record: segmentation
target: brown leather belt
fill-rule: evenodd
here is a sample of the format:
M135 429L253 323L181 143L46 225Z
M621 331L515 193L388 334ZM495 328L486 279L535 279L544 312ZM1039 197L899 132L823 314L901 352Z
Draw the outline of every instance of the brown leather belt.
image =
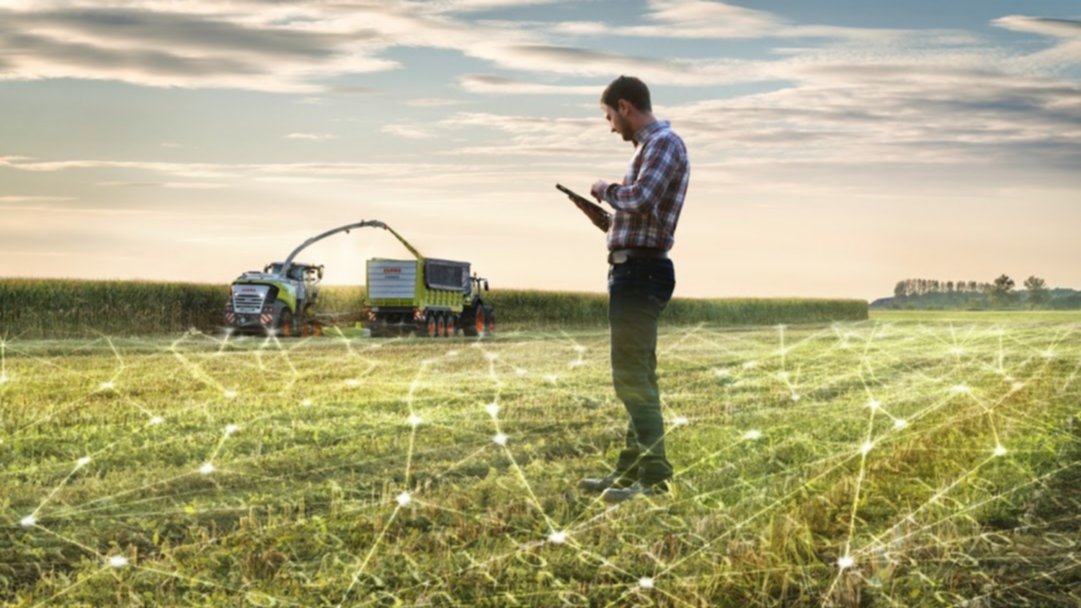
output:
M652 248L623 248L611 250L608 255L608 260L609 264L621 264L630 259L641 258L664 259L668 257L666 251Z

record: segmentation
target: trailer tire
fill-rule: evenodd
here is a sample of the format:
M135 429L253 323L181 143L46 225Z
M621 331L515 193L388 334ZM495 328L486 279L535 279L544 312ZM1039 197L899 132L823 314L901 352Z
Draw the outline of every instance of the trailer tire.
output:
M426 335L430 338L434 338L438 336L438 326L435 313L429 312L426 315L425 325L426 329Z
M486 305L481 308L484 314L484 335L489 336L494 336L495 332L495 318L494 309L490 306Z

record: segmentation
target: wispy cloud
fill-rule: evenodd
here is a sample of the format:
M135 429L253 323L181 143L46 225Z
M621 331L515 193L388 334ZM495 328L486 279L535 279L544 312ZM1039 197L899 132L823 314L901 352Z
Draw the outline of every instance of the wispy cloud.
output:
M382 127L381 132L408 139L428 139L436 137L436 134L432 131L430 127L414 124L389 124Z
M316 133L294 132L286 135L285 139L311 141L320 142L338 139L337 135L325 133Z

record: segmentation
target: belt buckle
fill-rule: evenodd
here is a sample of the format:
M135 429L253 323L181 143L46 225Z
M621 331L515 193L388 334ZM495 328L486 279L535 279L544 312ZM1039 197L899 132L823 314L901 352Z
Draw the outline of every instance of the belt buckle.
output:
M625 263L629 259L629 255L624 251L614 251L609 255L611 263L616 265Z

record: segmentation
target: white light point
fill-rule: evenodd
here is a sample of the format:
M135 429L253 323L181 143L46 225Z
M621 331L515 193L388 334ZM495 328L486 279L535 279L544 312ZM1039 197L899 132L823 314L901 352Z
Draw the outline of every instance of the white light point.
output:
M652 578L648 577L642 577L638 582L639 587L643 589L650 589L654 588L654 582Z
M500 356L496 353L491 352L487 352L483 355L487 361L492 362L498 359L499 357Z
M867 407L873 411L878 410L881 406L880 401L872 399L867 403Z
M971 389L968 385L962 384L958 384L951 387L951 392L955 394L966 394L971 393Z
M163 417L159 416L154 416L149 420L149 424L154 426L162 424L164 421Z
M106 391L114 389L115 385L111 380L106 382L102 382L99 386L99 390Z
M907 425L907 421L903 419L896 419L894 422L894 428L899 430L905 428Z
M867 441L861 445L860 453L865 456L873 449L874 445L872 441Z
M759 364L755 361L748 361L742 365L742 368L746 370L755 369L758 365Z
M575 345L574 350L579 354L584 354L587 350L588 349L584 346L580 345Z
M550 374L545 376L545 380L551 384L555 384L558 382L559 378L558 376L553 374Z
M224 432L225 436L230 436L238 432L239 428L236 424L230 424L225 427Z
M501 409L499 405L493 402L486 405L485 409L489 416L493 418L497 417Z
M10 377L5 373L1 374L0 375L0 384L5 384L10 381Z
M1024 383L1020 382L1015 382L1011 385L1011 389L1014 391L1018 391L1024 388Z
M791 397L790 397L793 402L798 402L801 398L801 396L797 394L792 394Z
M304 399L301 403L302 406L306 408L312 406L314 402L310 399Z
M724 368L713 370L716 377L724 379L725 378L729 378L732 376L732 372L728 369Z
M360 382L359 380L350 378L344 381L344 384L349 387L355 387L359 386Z
M784 371L778 373L778 378L785 381L789 379L790 376L788 372Z
M422 423L422 419L416 414L412 414L407 418L407 422L411 427L415 428Z
M204 475L209 475L215 471L215 467L212 463L208 462L200 466L199 472Z
M25 528L30 528L36 525L37 521L33 515L29 515L24 517L20 520L20 525Z
M85 456L80 458L76 461L76 469L80 469L85 466L91 462L91 458L89 456Z
M455 350L450 350L445 353L445 356L449 358L457 357L459 355L459 351Z
M961 355L964 353L964 349L960 347L954 347L950 349L950 353L954 355Z
M576 360L569 363L568 362L568 367L575 368L580 367L585 365L585 361L580 360Z
M689 419L685 416L678 416L673 419L672 426L678 427L685 426L689 424Z
M747 440L751 440L751 441L760 439L762 436L762 432L758 430L749 430L743 434L743 438Z
M508 436L502 433L497 433L493 438L493 440L497 445L504 446L506 445L508 440Z
M854 563L854 559L850 556L845 555L837 560L837 564L840 569L843 570L853 567Z
M1055 353L1052 351L1043 351L1045 352L1041 353L1042 357L1046 359L1052 359L1055 357Z
M517 376L522 377L526 376L528 373L527 369L521 368L517 368L516 367L515 372Z
M223 394L224 398L229 399L235 399L238 395L237 391L233 390L226 390Z
M1000 457L1006 455L1008 451L1004 446L1000 445L996 445L993 452L993 456Z
M566 542L566 533L563 531L552 531L548 537L548 541L554 544L562 544Z
M108 565L114 568L122 568L128 565L129 561L126 557L117 555L118 556L113 556L108 559Z
M408 505L412 501L410 494L407 492L402 492L395 498L399 506L404 507Z

